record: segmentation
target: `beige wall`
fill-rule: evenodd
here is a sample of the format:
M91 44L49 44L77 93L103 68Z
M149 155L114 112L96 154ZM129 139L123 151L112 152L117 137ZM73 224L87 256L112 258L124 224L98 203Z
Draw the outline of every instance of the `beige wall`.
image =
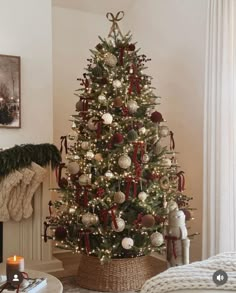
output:
M0 54L21 56L21 87L22 115L22 129L6 129L0 128L0 147L10 147L16 144L50 142L52 138L53 129L52 124L52 117L53 113L52 108L52 57L51 0L0 0Z
M99 8L86 5L86 1L80 1L80 5L74 5L72 9L53 7L53 59L54 81L54 142L58 142L60 136L70 132L69 116L74 112L76 99L73 95L74 90L79 86L76 77L80 77L86 64L86 59L90 56L89 49L93 48L98 42L98 35L107 36L109 25L105 17L105 12L122 10L122 4L126 9L126 15L122 25L123 31L131 30L134 40L138 42L142 52L148 55L152 60L149 64L148 73L154 77L153 83L157 88L157 93L163 97L160 109L175 135L176 145L176 150L180 152L178 156L181 167L186 173L186 193L192 195L194 199L192 206L196 208L195 216L196 220L191 223L192 231L201 232L202 206L202 173L203 123L204 64L205 50L206 11L207 1L203 0L139 0L124 2L119 2L120 6L114 8L114 1L99 0ZM191 260L201 259L201 235L192 240Z

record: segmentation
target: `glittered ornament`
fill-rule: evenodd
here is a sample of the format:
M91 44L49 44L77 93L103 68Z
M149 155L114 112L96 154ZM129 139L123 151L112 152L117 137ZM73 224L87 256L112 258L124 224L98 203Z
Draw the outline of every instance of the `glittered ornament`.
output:
M93 117L89 119L88 122L88 128L91 130L97 130L98 126L95 121L96 119L97 118Z
M127 139L130 141L135 141L138 137L138 136L137 132L133 129L132 129L128 132L127 137Z
M113 221L111 225L113 231L118 232L122 232L125 228L125 222L122 218L116 217L115 220L117 225L117 229L115 226Z
M56 228L55 232L55 236L56 240L61 241L63 241L67 236L67 232L65 228L61 226L60 226Z
M172 163L170 159L168 158L163 158L161 161L161 166L169 168L167 167L171 167Z
M111 53L109 52L105 54L104 57L104 63L109 66L111 67L115 67L117 63L117 57Z
M118 144L122 143L124 139L122 134L120 133L116 133L114 134L112 139L114 144Z
M99 219L97 215L96 214L92 214L91 217L90 221L91 225L97 225L99 223Z
M130 167L131 165L131 158L127 155L124 155L120 156L118 160L118 164L122 169L126 169Z
M81 220L83 224L87 227L88 227L92 224L91 221L91 220L93 216L94 215L89 212L82 215L82 220Z
M132 248L134 244L134 242L132 238L126 237L124 239L123 237L121 244L124 249L128 250Z
M124 193L120 191L119 191L115 193L114 196L114 202L120 204L124 202L126 197Z
M192 215L190 210L184 209L181 210L184 212L186 221L188 221L192 219Z
M100 162L104 159L103 158L101 153L97 153L96 155L95 153L94 159L99 162Z
M146 153L142 156L142 157L141 161L142 159L142 163L148 163L150 159L149 155Z
M123 85L122 84L120 80L114 80L113 83L113 87L115 88L119 88Z
M108 125L112 123L113 118L111 114L110 113L106 113L102 115L103 123L103 124Z
M158 133L160 137L165 137L169 135L169 128L166 126L159 126Z
M103 95L99 95L98 97L98 101L100 104L104 104L106 101L106 97Z
M88 150L90 147L90 142L87 141L83 141L81 144L81 148L84 150Z
M154 111L151 115L150 120L151 118L151 121L155 123L159 123L163 121L164 121L161 113L160 113L156 111Z
M138 133L141 135L144 135L146 132L146 128L144 127L142 127L138 129Z
M142 225L143 226L147 228L150 228L154 226L155 224L155 219L152 215L148 214L149 215L145 215L143 216L141 221Z
M170 182L168 176L162 176L159 181L161 189L164 190L168 190L170 187Z
M138 197L141 201L145 201L148 196L148 194L146 192L142 191L140 193L139 191Z
M129 100L127 103L127 106L129 113L133 114L137 112L138 106L137 102L133 100Z
M79 177L79 181L78 179L80 185L83 186L89 185L91 183L91 179L87 176L89 175L83 174Z
M178 209L178 204L174 201L172 200L168 202L166 208L168 213L175 210L176 209Z
M67 169L69 173L73 175L78 173L80 168L78 163L76 162L71 162L67 165Z
M94 75L92 76L99 77L103 75L103 70L101 66L97 65L98 66L94 66L92 69L92 73Z
M91 150L86 153L86 157L88 160L92 160L94 158L94 154Z
M153 149L155 155L160 155L162 153L163 149L164 148L160 145L162 144L156 143L154 147L154 151Z
M158 232L154 232L156 233L151 234L150 239L152 246L158 247L161 246L164 242L164 238L162 234Z
M120 108L123 104L122 98L121 97L117 97L113 99L113 104L115 108Z
M112 170L107 170L105 174L105 178L106 176L109 180L110 179L114 177L114 174L110 171Z

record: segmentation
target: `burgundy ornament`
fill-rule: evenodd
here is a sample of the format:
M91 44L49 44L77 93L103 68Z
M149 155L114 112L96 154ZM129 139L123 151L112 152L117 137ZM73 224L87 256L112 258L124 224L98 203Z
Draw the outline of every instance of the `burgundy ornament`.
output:
M100 43L96 45L96 49L99 51L103 49L102 43L101 45Z
M145 215L143 216L141 221L142 225L143 226L147 228L150 228L154 226L155 224L155 219L152 215L148 214L149 215Z
M124 139L122 134L120 133L115 133L113 136L113 142L114 144L118 144L122 143Z
M104 85L108 83L108 82L107 78L102 78L100 81L100 83Z
M134 51L135 49L135 45L133 44L129 44L128 47L129 52L130 51Z
M65 228L61 226L60 226L56 228L55 232L55 236L56 240L61 241L65 239L67 235L67 232Z
M164 121L161 113L160 113L156 111L152 113L151 116L151 121L155 123L159 123L163 121Z

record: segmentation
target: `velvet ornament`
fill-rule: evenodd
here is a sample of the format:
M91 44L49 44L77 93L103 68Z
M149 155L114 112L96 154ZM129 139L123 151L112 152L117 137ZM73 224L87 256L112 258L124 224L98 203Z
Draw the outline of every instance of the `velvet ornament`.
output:
M118 144L122 143L124 139L122 134L120 133L115 133L113 136L113 142L114 144Z
M156 111L154 111L151 115L150 120L151 118L151 121L155 123L159 123L163 121L164 121L161 113L160 113Z
M149 215L145 215L143 216L141 221L142 225L143 226L147 228L150 228L154 226L155 224L155 219L152 215L148 214Z

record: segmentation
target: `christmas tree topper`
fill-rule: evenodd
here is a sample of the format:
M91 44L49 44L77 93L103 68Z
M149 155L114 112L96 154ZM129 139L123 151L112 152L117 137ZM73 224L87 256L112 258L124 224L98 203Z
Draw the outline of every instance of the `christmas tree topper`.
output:
M116 29L122 38L123 36L120 29L118 25L118 21L122 20L124 16L124 11L119 11L116 15L115 17L114 14L110 12L107 13L106 16L108 20L112 22L112 27L111 25L110 31L108 35L108 37L111 37L113 32L115 34Z

